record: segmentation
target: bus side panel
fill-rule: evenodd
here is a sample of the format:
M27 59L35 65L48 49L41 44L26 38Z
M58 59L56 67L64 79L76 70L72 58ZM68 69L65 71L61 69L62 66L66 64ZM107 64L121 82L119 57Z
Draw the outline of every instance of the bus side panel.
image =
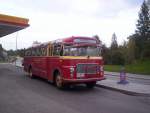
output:
M48 79L47 78L47 58L45 57L33 57L33 65L32 63L33 72L36 76L40 76L40 77Z
M47 69L48 71L48 80L53 81L53 74L55 70L59 70L60 74L61 72L61 59L60 61L59 57L48 57L47 61L48 65L47 63L48 67Z
M23 61L24 71L28 72L31 64L32 62L32 58L26 57L25 56Z

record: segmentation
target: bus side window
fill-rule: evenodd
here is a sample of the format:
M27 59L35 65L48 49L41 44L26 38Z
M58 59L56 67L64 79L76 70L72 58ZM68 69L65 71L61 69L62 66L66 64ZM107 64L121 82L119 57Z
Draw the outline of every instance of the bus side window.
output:
M63 56L63 53L64 47L65 46L61 45L60 50L60 56Z
M47 47L45 45L44 50L44 56L48 55L47 54Z
M36 55L39 56L40 56L41 52L40 54L40 48L38 48L40 47L36 48Z
M52 56L51 51L52 53L52 47L51 46L48 48L49 54L48 56Z
M31 56L31 52L32 52L30 48L28 51L28 56Z
M40 50L41 52L41 56L43 56L43 48L41 46Z
M46 47L42 47L41 50L42 56L46 56L47 51L46 53Z
M41 47L38 48L39 56L42 56L42 52Z
M31 49L27 49L25 53L25 56L31 56Z
M28 56L28 50L25 51L25 56Z
M54 56L60 56L60 53L61 47L57 45L58 46L54 46L53 53Z
M32 51L32 56L36 56L36 48L33 48Z
M52 44L50 48L51 48L51 56L54 56L54 46Z
M49 44L47 47L47 56L52 56L51 51L52 53L52 46Z

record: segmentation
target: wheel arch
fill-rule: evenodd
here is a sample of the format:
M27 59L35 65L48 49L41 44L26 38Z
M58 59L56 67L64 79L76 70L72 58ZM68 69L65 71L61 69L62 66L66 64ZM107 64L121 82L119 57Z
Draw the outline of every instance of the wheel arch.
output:
M51 82L55 83L55 79L57 74L60 73L61 76L61 72L59 68L58 68L54 69L54 70L52 74L53 78L52 80L54 80Z
M28 71L29 73L32 68L32 66L31 63L28 67Z

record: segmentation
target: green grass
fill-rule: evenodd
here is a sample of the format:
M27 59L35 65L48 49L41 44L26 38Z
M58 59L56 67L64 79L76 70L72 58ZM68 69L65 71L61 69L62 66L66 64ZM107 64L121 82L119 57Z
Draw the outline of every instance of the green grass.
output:
M125 65L125 68L126 72L130 73L143 74L150 75L150 60L143 60L145 61L140 60L142 61L137 61L136 63L128 65ZM105 65L104 67L105 71L119 72L121 68L121 66L119 65Z

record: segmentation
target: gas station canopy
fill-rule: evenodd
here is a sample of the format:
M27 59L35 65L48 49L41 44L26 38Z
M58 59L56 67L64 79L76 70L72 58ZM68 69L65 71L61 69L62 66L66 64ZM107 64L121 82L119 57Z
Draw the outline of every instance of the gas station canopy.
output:
M1 14L0 15L0 38L7 35L23 29L29 26L28 22L29 20L25 18L23 18L12 16Z

